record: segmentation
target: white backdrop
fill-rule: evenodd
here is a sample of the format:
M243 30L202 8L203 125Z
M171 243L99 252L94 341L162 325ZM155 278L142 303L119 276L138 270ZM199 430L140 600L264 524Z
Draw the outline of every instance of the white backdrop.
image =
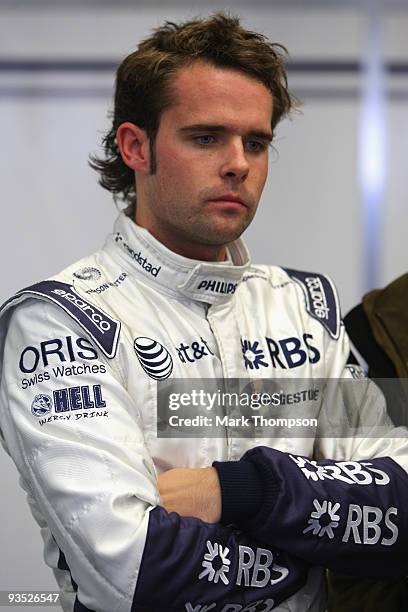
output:
M0 302L18 289L50 275L99 246L117 214L109 194L97 186L97 175L86 165L89 152L96 151L107 122L114 72L6 70L0 69L1 183L1 271ZM269 179L257 218L246 236L255 261L275 263L332 274L339 288L344 312L359 301L365 286L362 267L363 225L357 175L357 139L360 116L360 77L357 71L329 72L310 70L289 72L292 88L303 100L302 113L280 125L275 144L278 154L272 156ZM165 19L175 20L210 12L203 7L198 11L170 3L148 10L135 1L134 8L50 8L47 4L31 11L0 7L0 60L104 60L115 62L131 51L140 38ZM350 2L341 8L312 8L288 1L283 8L282 3L256 4L237 10L248 27L257 29L289 48L292 61L360 61L364 45L365 14ZM408 223L406 153L408 137L408 72L387 76L386 87L391 93L387 107L388 143L386 153L387 186L383 206L383 227L377 247L381 265L377 285L383 285L408 269L406 239ZM0 455L2 498L0 509L0 589L55 589L52 575L42 563L40 537L16 483L16 472L3 451ZM390 7L382 16L384 59L408 63L408 12Z

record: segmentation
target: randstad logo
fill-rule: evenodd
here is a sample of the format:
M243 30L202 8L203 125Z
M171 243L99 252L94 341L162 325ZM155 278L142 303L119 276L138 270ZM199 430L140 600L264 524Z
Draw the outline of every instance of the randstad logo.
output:
M127 252L132 259L141 266L143 270L150 274L154 277L157 277L161 269L161 266L154 267L147 259L147 258L142 255L141 250L137 253L123 240L123 236L121 234L117 233L115 238L115 242L120 243Z
M209 292L224 294L232 294L235 292L238 283L228 283L223 281L209 280L202 280L198 286L198 290L211 291Z

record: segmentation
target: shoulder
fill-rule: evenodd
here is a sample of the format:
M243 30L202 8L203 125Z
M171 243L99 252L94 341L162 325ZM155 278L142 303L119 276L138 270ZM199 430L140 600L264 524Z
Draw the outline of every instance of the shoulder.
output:
M253 267L269 281L269 286L273 291L286 291L286 297L293 305L295 301L304 312L321 323L333 339L339 339L341 324L341 315L338 294L334 282L328 275L317 272L304 271L280 266L261 265Z
M87 334L108 358L115 357L121 324L98 305L96 300L85 295L81 285L81 281L99 277L101 271L96 267L97 256L93 255L73 264L54 277L33 284L20 290L0 307L1 326L3 330L3 339L10 324L15 328L28 329L34 327L37 331L49 325L49 331L58 327L78 330ZM79 283L74 282L77 278Z

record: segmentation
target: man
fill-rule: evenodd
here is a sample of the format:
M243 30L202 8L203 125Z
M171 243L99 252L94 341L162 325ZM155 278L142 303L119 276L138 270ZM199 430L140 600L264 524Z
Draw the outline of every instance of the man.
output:
M54 277L21 291L3 307L3 356L0 425L5 446L18 467L34 515L43 530L46 560L58 578L64 610L179 612L321 611L325 609L324 567L356 574L395 576L406 572L407 515L402 501L408 490L408 445L405 431L382 439L236 438L226 426L224 437L158 438L156 414L156 383L177 378L293 378L341 377L349 349L332 285L325 277L252 264L240 235L252 220L267 176L269 146L276 123L292 108L279 47L240 26L239 21L221 14L204 20L162 26L122 63L118 70L112 130L105 139L106 160L94 160L103 185L129 203L103 248ZM374 389L369 389L360 408L375 413L375 424L387 421ZM326 458L312 463L314 455Z

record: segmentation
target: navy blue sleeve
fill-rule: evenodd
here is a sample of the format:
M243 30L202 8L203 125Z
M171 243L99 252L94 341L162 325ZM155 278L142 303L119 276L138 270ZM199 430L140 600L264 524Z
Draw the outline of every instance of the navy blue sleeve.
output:
M222 605L230 609L240 610L249 606L251 610L268 611L298 591L306 581L309 566L304 561L257 543L254 538L250 538L236 528L206 523L192 517L182 517L175 513L167 513L162 507L156 507L150 514L147 536L131 612L173 612L218 609Z
M305 457L285 453L266 447L260 446L249 451L237 462L213 462L220 479L222 495L222 523L227 524L233 523L268 545L275 546L310 563L348 574L370 577L393 578L404 577L408 572L408 475L392 458L378 458L367 461L312 461ZM262 502L249 506L247 498L243 503L246 481L263 495Z

